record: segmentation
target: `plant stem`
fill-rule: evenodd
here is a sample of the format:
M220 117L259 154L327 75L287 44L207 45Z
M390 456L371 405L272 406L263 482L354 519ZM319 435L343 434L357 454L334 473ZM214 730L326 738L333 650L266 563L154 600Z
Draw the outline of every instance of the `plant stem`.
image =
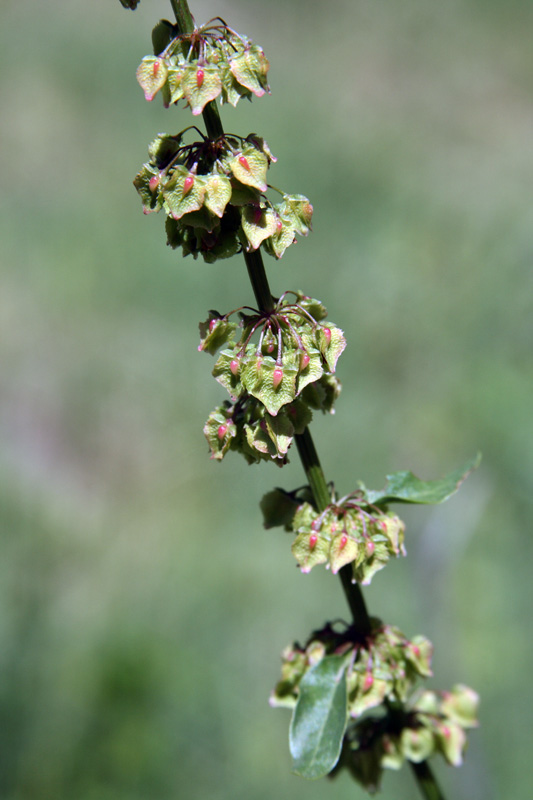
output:
M259 250L248 252L243 248L243 254L246 264L250 280L255 296L257 304L259 310L269 312L273 310L274 304L264 266L261 253Z
M331 503L331 495L309 430L307 427L302 434L296 434L295 439L298 451L318 510L323 511ZM362 593L358 584L352 582L352 571L350 565L345 565L340 571L340 576L344 592L353 617L353 627L356 633L363 637L371 634L371 623Z
M331 501L331 496L309 429L305 428L304 433L295 435L296 446L318 510L323 511ZM353 619L353 626L357 634L365 636L371 633L371 623L363 596L358 584L352 582L352 574L350 564L340 569L340 576L343 588ZM243 247L243 253L251 283L259 310L269 312L273 310L274 304L260 250L248 252ZM421 792L425 800L445 800L427 761L417 764L410 762ZM208 137L214 139L224 136L224 131L217 106L213 100L204 109L202 114ZM191 33L195 28L194 19L189 9L187 0L170 0L180 33Z
M328 487L309 429L307 427L302 434L296 434L295 439L298 451L311 488L317 509L320 512L324 511L331 502L331 493Z
M187 0L170 0L171 5L176 18L177 23L180 33L189 33L193 31L195 27L194 19L188 6Z
M425 800L445 800L444 796L441 791L438 785L434 775L427 760L419 763L409 762L419 786L421 792Z
M192 33L195 29L195 22L188 6L187 0L170 0L176 19L178 29L181 34ZM224 135L224 131L222 125L218 108L215 102L211 101L204 109L203 113L203 117L206 128L207 134L210 139L217 139Z

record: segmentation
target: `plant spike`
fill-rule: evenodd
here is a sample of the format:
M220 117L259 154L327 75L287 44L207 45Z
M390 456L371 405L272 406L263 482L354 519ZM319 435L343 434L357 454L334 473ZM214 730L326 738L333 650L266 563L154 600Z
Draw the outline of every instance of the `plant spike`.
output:
M233 31L219 16L198 29L186 0L170 0L177 24L161 21L153 31L154 55L144 58L136 74L148 101L160 91L166 106L184 100L195 116L201 114L208 134L200 142L182 143L190 127L176 136L160 134L150 146L150 159L134 180L146 213L165 208L168 243L210 263L242 251L258 309L241 308L238 323L214 311L200 327L201 349L218 356L213 373L231 397L211 414L204 429L214 459L221 460L230 449L241 452L249 463L266 459L282 466L294 441L309 485L289 493L277 488L260 501L266 527L281 525L296 534L292 550L303 572L322 562L339 574L353 620L341 630L330 623L312 634L305 647L294 645L285 651L281 678L270 703L294 708L289 739L297 773L309 779L336 773L344 767L371 793L378 788L383 767L397 769L407 759L425 800L444 800L427 759L438 750L450 764L460 765L466 741L464 730L476 725L477 693L459 684L449 692L422 691L415 684L431 675L432 644L420 635L410 641L397 629L369 616L359 584L369 582L391 556L403 555L404 524L387 509L390 502L437 503L447 499L479 462L479 456L441 480L424 482L408 471L390 475L384 490L367 490L363 483L348 496L339 499L325 477L308 427L315 409L330 413L341 386L333 373L346 343L341 330L325 320L327 311L319 301L288 290L278 299L270 291L261 251L280 259L296 234L308 235L313 207L302 195L287 195L267 183L266 176L274 157L265 141L254 133L245 138L224 131L215 99L235 105L241 97L260 97L269 90L266 78L268 63L262 49ZM282 201L274 204L266 195L268 188L282 195ZM124 7L134 9L139 0L119 0ZM360 715L376 708L380 716Z

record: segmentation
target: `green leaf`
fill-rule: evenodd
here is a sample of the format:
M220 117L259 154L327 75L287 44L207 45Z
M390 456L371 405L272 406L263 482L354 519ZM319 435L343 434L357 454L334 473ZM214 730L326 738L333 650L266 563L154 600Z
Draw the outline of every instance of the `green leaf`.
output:
M339 758L347 722L347 698L346 673L350 657L345 654L327 656L306 672L300 683L298 700L291 721L289 741L291 754L293 758L293 769L296 774L309 779L317 779L326 775L333 769Z
M437 504L443 502L455 493L470 473L478 467L482 455L478 453L475 457L469 460L461 467L442 478L431 481L422 481L409 471L403 471L387 476L387 484L383 490L364 490L367 501L373 504L379 503L384 504L391 502L398 502L428 504Z
M152 31L152 41L154 52L156 56L162 53L170 43L176 37L176 32L173 25L168 20L162 19L155 26Z
M282 489L277 488L264 495L260 502L260 507L263 514L263 524L266 529L281 526L289 526L294 516L298 503L293 497Z

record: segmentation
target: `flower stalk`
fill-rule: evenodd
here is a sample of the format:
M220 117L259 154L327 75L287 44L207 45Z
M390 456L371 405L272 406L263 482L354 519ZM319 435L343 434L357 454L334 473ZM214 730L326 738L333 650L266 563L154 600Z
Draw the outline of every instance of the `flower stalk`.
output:
M304 647L296 644L284 650L282 676L271 697L271 705L293 708L290 737L295 772L310 779L347 769L370 793L378 789L383 768L397 769L407 760L425 800L444 800L427 759L437 751L451 764L460 765L466 742L465 729L476 725L477 694L461 684L448 692L420 691L418 683L431 675L432 644L422 635L409 640L401 631L369 616L361 588L394 557L405 556L403 521L389 510L390 503L436 503L449 498L479 461L479 457L442 479L426 482L406 471L389 477L384 490L371 491L362 486L340 499L326 481L309 429L314 411L331 412L341 387L334 370L346 344L342 331L329 320L322 302L289 289L279 298L272 296L261 253L280 259L297 235L309 234L313 209L306 197L275 190L282 198L275 203L268 195L267 171L276 160L264 139L254 133L245 137L225 133L215 99L235 106L241 97L261 97L268 91L268 62L262 49L227 26L219 17L198 28L186 0L170 0L177 23L161 21L153 31L154 55L143 58L136 75L148 101L160 92L167 107L183 101L195 116L202 115L207 136L190 144L191 126L174 135L161 134L150 144L150 158L134 180L145 214L165 209L168 245L209 263L242 252L258 308L241 308L239 321L213 311L200 327L200 349L218 357L212 373L231 397L211 413L204 430L214 460L222 460L230 449L241 453L250 464L264 460L283 466L294 442L309 485L289 493L277 488L260 501L266 527L282 526L296 535L291 549L303 574L322 564L339 576L353 620L343 627L329 623L311 635Z

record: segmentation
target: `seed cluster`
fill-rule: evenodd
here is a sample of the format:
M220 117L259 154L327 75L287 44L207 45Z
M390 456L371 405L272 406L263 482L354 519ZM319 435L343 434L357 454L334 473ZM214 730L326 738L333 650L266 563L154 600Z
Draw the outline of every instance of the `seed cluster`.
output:
M144 57L137 70L137 79L144 92L146 100L151 101L157 93L161 92L165 106L185 100L194 115L201 114L206 105L220 96L223 103L231 103L234 107L242 96L249 99L254 95L260 97L270 92L267 80L269 65L262 48L229 28L221 19L217 18L188 34L179 34L176 27L163 20L154 30L153 38L155 55Z
M310 230L313 209L308 199L302 195L282 194L281 201L273 202L267 198L267 170L275 159L264 139L253 134L245 138L228 134L214 141L207 139L189 144L182 142L188 129L176 135L160 134L149 146L149 158L133 181L142 201L144 213L150 213L164 209L167 215L166 223L167 241L172 248L182 247L183 255L202 256L207 263L232 256L243 248L249 252L263 246L264 251L278 259L295 240L295 233L306 236Z
M321 303L300 293L288 292L275 303L274 311L245 313L239 308L240 323L229 320L235 312L222 316L212 312L208 320L200 325L201 341L198 349L214 354L220 350L213 372L216 379L230 394L232 400L215 410L208 420L204 431L210 446L213 458L221 459L229 449L239 450L250 460L272 459L280 465L286 462L288 449L296 432L301 434L312 418L312 408L331 412L333 403L339 392L339 385L333 374L338 359L345 347L345 340L341 330L325 319L328 312Z
M405 525L400 518L383 508L371 505L355 494L332 502L322 513L318 513L311 502L306 499L306 492L287 493L277 489L264 496L262 503L265 527L283 525L287 531L297 534L292 546L292 552L302 572L307 574L315 565L324 564L335 574L344 566L351 564L353 582L369 585L374 575L385 566L390 558L405 555L404 540Z
M450 692L419 691L418 685L420 680L431 676L432 643L421 635L410 640L398 629L373 618L371 634L363 638L357 636L349 626L342 630L330 624L314 632L304 647L294 644L286 648L282 655L281 679L270 696L271 706L294 708L298 700L302 681L308 672L330 656L345 655L348 663L346 673L348 725L340 758L333 774L344 767L369 791L374 792L379 788L383 768L399 769L406 759L418 763L439 752L454 766L461 765L466 743L465 729L477 726L478 695L466 686L456 684ZM368 711L380 709L379 715L368 715Z

